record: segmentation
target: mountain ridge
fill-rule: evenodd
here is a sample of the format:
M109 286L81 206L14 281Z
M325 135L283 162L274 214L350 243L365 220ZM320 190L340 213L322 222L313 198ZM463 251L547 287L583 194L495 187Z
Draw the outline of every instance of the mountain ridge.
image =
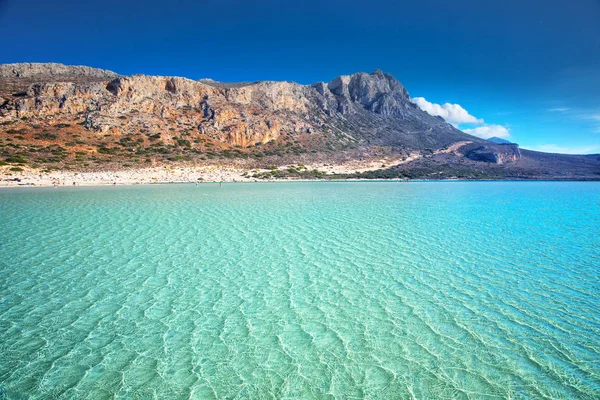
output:
M0 77L9 78L7 77L26 78L40 76L44 77L53 76L78 76L101 77L118 77L120 75L112 71L91 67L78 65L74 66L57 63L16 63L12 64L0 64Z
M330 81L304 85L293 82L264 81L237 83L223 83L208 79L194 80L185 78L140 75L122 76L110 71L78 66L28 64L0 65L0 121L3 140L18 141L19 145L28 149L27 155L4 144L5 163L19 155L33 164L43 164L53 168L62 168L70 164L77 168L117 168L125 164L182 162L244 165L249 168L267 164L277 165L318 161L337 163L349 160L371 160L378 157L393 157L404 159L441 177L548 177L577 176L594 179L600 169L587 159L569 158L569 172L554 170L546 158L537 159L534 152L524 158L517 145L497 144L462 132L446 122L419 109L410 99L408 91L396 78L379 70L339 76ZM59 156L49 156L48 144L63 148ZM34 151L39 144L44 142L44 151ZM446 166L440 174L440 165Z

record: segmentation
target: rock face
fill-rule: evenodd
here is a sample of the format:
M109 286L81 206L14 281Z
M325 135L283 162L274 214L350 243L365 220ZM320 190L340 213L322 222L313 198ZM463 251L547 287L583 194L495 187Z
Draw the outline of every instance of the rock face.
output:
M111 71L83 66L68 66L56 63L19 63L15 64L4 64L0 65L0 78L37 78L48 79L62 77L77 77L75 76L108 79L118 77L119 75Z
M58 64L13 64L0 66L0 87L5 89L0 105L0 124L9 124L27 120L30 127L52 127L57 124L78 125L98 135L135 136L140 143L151 137L168 144L185 137L184 142L199 143L207 139L222 147L247 148L261 144L287 140L285 144L305 153L352 151L359 156L365 152L385 150L406 154L417 152L431 152L449 147L459 142L469 142L471 147L462 151L472 160L500 164L513 162L521 158L518 148L502 146L465 134L439 118L427 114L410 101L409 93L395 77L377 70L370 74L363 73L341 76L327 83L321 82L310 85L302 85L291 82L263 82L228 84L205 79L197 81L184 78L137 75L123 77L109 71L85 67L71 67ZM15 89L7 95L6 88ZM197 144L190 144L193 150Z
M466 153L466 157L475 161L481 161L498 164L502 164L511 163L517 161L521 158L521 153L517 144L503 144L499 146L488 146L486 145L478 147Z
M352 75L339 77L331 81L327 86L328 90L334 95L337 102L337 109L342 115L354 111L353 104L358 105L364 109L383 116L403 116L403 110L410 102L408 92L398 81L389 74L384 74L381 70L377 70L371 74L357 73Z
M107 80L117 78L119 75L111 71L83 66L66 66L62 64L52 63L19 63L17 64L6 64L0 65L0 104L10 98L12 94L24 92L30 84L42 82L69 82L82 84Z

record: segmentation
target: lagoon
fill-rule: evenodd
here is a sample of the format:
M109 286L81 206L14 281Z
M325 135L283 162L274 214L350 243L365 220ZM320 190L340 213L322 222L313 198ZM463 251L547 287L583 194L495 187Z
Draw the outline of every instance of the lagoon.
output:
M0 398L152 398L439 398L600 398L600 182L422 182L400 183L392 182L330 182L193 184L107 187L26 188L0 190Z

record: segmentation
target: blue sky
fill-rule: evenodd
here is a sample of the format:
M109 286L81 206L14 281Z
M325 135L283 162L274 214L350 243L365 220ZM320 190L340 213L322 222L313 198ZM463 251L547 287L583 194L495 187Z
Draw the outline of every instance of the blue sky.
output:
M328 81L339 75L380 68L399 79L424 108L444 115L462 129L481 135L501 134L525 147L550 151L600 153L600 0L573 0L567 3L554 0L429 1L345 0L298 1L176 0L166 1L62 0L0 0L0 34L3 38L0 54L0 63L25 62L57 62L106 68L122 74L137 73L184 76L195 79L206 77L224 81L286 80L306 83Z

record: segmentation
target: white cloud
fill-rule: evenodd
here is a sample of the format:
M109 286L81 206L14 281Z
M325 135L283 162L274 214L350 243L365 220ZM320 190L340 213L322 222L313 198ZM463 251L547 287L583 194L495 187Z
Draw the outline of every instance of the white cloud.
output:
M490 124L491 125L485 125L471 129L463 129L464 132L481 138L488 139L492 137L506 138L510 137L510 133L509 133L508 129L503 126Z
M600 114L592 114L587 116L587 119L590 119L596 121L600 121Z
M468 111L458 104L454 104L446 103L442 105L432 103L421 97L416 97L411 100L422 110L434 116L440 116L453 125L458 128L458 124L472 124L481 125L474 128L461 129L466 133L486 139L493 137L506 138L510 137L510 133L506 127L500 125L488 124L484 124L484 119L479 119L469 113Z
M561 146L554 144L543 144L545 145L533 146L528 146L523 148L531 150L549 153L575 154L592 154L600 152L600 147L596 146L575 147L571 147Z
M570 108L553 108L548 110L550 112L565 112L570 111Z
M427 101L424 97L417 97L412 99L412 102L416 104L422 110L434 116L440 116L449 123L456 126L463 123L473 123L480 124L484 122L484 119L479 119L468 113L468 111L458 104L444 103L446 104L441 105Z

